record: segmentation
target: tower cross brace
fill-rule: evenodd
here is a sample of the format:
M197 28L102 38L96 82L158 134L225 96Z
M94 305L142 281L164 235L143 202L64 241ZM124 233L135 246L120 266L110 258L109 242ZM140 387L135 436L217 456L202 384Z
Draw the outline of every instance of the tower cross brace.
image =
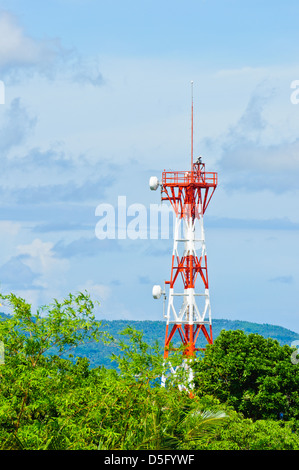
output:
M166 319L166 328L164 350L164 360L168 359L170 352L177 348L171 347L175 336L179 338L183 346L183 364L189 372L189 383L192 383L192 370L187 366L188 358L194 358L197 351L205 348L198 348L196 344L201 331L209 345L213 343L211 309L210 302L206 247L203 221L203 217L216 188L218 183L218 175L214 172L207 172L200 156L194 164L193 159L193 82L191 82L192 88L191 129L191 171L163 171L161 183L155 176L150 178L150 189L155 190L161 185L161 201L169 201L175 213L175 225L170 280L164 282L168 288L168 304L164 315ZM160 286L153 286L153 298L159 298L163 293L166 300L166 294ZM171 366L171 372L175 374L176 370ZM162 377L162 385L165 385L165 377Z

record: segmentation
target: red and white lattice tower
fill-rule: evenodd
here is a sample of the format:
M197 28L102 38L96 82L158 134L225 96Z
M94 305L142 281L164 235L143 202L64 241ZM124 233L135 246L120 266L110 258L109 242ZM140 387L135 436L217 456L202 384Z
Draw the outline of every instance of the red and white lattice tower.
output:
M208 344L213 344L211 311L209 289L206 248L203 221L203 217L209 203L217 185L217 173L205 171L205 164L201 161L202 157L198 157L196 162L193 161L193 88L192 90L191 131L191 167L189 171L163 171L161 182L155 177L150 178L150 186L153 191L161 185L161 200L170 202L175 213L175 227L170 280L164 283L169 287L168 296L168 305L164 315L166 319L166 330L164 352L164 357L166 361L171 350L171 343L177 336L183 345L183 359L193 358L200 349L196 344L199 334L203 333ZM166 300L166 292L159 286L153 286L153 298L160 298L162 294ZM192 382L192 372L190 368L189 373L189 382ZM176 370L171 370L174 374Z

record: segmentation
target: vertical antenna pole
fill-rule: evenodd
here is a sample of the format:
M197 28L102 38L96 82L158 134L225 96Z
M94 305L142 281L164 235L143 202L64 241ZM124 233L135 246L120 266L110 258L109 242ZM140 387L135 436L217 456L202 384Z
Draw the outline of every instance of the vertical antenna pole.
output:
M191 176L193 179L193 81L191 81Z

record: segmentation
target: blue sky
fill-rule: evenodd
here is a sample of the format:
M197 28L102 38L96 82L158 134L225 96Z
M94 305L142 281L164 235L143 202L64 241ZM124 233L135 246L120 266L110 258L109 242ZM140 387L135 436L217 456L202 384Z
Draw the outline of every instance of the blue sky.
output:
M152 299L152 285L169 278L172 240L98 240L95 235L97 205L106 203L116 206L119 196L126 196L128 205L136 203L146 206L159 203L159 194L149 191L148 182L150 175L160 176L164 169L182 170L190 168L190 81L194 80L194 154L202 154L208 170L219 172L219 185L205 215L205 226L212 312L213 317L277 324L299 332L299 275L298 260L299 208L299 105L291 103L291 83L299 78L298 52L299 46L298 20L299 6L297 1L240 0L150 1L51 0L44 2L33 0L0 0L0 78L5 85L5 104L0 105L1 182L0 187L0 279L2 292L15 292L37 306L86 288L101 304L96 313L98 318L162 320L162 304Z

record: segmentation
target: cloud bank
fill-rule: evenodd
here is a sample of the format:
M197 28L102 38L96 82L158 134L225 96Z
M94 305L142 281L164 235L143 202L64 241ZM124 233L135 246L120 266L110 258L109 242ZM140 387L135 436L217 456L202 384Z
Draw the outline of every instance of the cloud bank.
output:
M38 39L34 38L27 33L21 25L16 15L8 11L2 10L0 13L0 68L1 78L7 81L16 82L35 73L41 74L49 79L53 79L58 77L67 79L80 84L88 84L94 86L102 86L105 82L97 59L82 58L78 51L74 48L69 49L64 46L59 38L43 39Z
M231 190L238 190L255 191L268 190L275 193L282 193L298 189L299 167L299 138L294 138L286 142L281 138L278 144L276 140L279 130L268 121L265 116L267 108L275 94L275 90L260 86L253 93L244 112L235 125L230 128L221 145L222 149L221 157L218 162L219 168L225 181L225 187Z

